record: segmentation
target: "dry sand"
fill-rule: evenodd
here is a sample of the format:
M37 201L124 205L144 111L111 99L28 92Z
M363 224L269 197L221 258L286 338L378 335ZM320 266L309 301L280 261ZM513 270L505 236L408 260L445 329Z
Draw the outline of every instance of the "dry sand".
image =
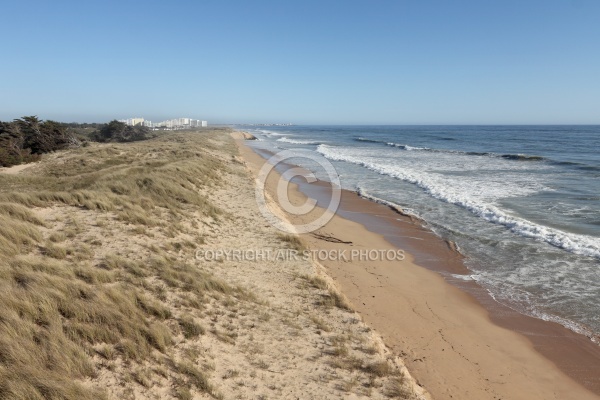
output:
M163 352L156 352L140 361L123 356L101 343L94 344L97 354L90 352L96 374L82 382L87 388L105 391L109 399L337 399L429 399L428 395L411 377L401 359L384 345L382 339L348 305L332 280L310 261L285 256L296 244L265 222L255 202L253 179L228 133L216 132L204 150L187 143L183 134L174 134L175 138L164 151L190 147L200 158L209 153L227 164L220 182L201 189L210 202L225 210L221 217L214 218L198 212L196 217L180 221L176 230L167 223L135 224L119 218L113 211L93 210L74 205L59 204L31 209L45 223L41 229L45 240L59 235L62 247L78 254L79 249L85 250L86 265L97 268L110 256L132 263L129 268L139 275L130 278L130 284L169 311L163 322L171 332L173 343ZM176 265L192 265L218 280L243 290L244 296L234 296L208 291L202 303L178 288L166 287L156 274L143 269L147 259L153 254L171 260ZM152 163L157 156L151 144L94 145L90 148L49 154L35 169L41 172L53 166L95 162L86 152L109 153L114 157L133 157L140 162ZM257 261L234 259L207 260L206 252L223 249L280 252L282 257ZM186 337L180 325L180 318L186 315L203 328L202 334ZM177 373L173 365L190 365L206 376L208 384L199 379L184 388L182 384L194 379L194 374ZM21 174L33 174L33 167Z
M121 277L154 304L159 302L168 313L159 320L170 332L172 343L162 351L133 359L100 342L88 354L96 372L82 382L88 388L104 391L109 399L596 399L533 349L529 339L491 323L488 313L473 298L445 282L439 275L419 266L411 255L401 262L313 262L288 256L301 245L291 236L283 236L263 218L256 204L252 174L265 161L242 143L246 135L237 134L242 159L226 130L205 132L202 140L191 140L182 133L149 143L94 145L86 149L53 153L31 166L9 169L22 175L0 177L6 188L60 167L84 168L93 175L81 175L82 184L93 176L95 162L110 170L120 156L140 165L160 165L162 152L176 151L199 160L211 155L227 167L219 170L219 182L210 183L200 189L209 202L225 211L219 218L199 210L172 226L171 217L159 210L146 210L152 224L118 210L109 211L60 201L31 209L44 224L39 228L46 244L67 250L60 268L78 267L81 273L102 270L103 261L117 256L125 266L113 266L113 275ZM303 235L302 240L312 249L395 249L382 235L371 233L363 225L337 216L315 235ZM183 287L168 287L146 262L155 258L169 260L168 268L195 268L239 291L236 295L207 291L201 301ZM270 251L270 259L243 260L234 257L211 261L196 256L211 250ZM183 317L189 318L203 330L186 336L181 323ZM35 246L32 253L17 256L25 259L47 259ZM290 185L292 203L304 203L305 197ZM100 290L115 283L98 281L85 284ZM278 214L289 219L271 198L268 205ZM442 250L438 257L456 257L452 249ZM267 187L273 194L274 174ZM364 203L356 203L362 216Z
M0 173L12 175L14 175L18 174L27 169L38 164L39 163L26 163L28 164L23 164L17 165L10 167L1 167L0 169Z
M412 375L437 399L595 399L599 397L581 386L533 348L532 342L522 335L492 323L488 312L471 296L446 282L440 275L416 264L412 256L408 253L405 261L322 261L325 270L348 298L367 324L383 336L385 344L404 360ZM395 249L383 236L369 231L361 224L336 216L327 225L316 232L318 236L307 234L301 238L314 249ZM238 144L244 158L256 173L265 160L239 140ZM307 198L291 183L288 194L293 204L302 204ZM286 216L293 222L301 224L312 219L322 211L318 209L304 217ZM267 183L268 190L274 195L277 176L273 173ZM332 237L348 243L334 243ZM451 264L457 261L446 258Z

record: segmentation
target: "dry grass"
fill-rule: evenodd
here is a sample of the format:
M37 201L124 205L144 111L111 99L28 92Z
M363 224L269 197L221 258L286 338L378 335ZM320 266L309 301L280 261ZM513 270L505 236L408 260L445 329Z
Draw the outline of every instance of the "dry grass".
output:
M318 289L324 290L329 288L328 287L327 282L322 278L318 276L314 275L299 275L299 279L300 278L313 288Z
M188 362L183 362L176 365L177 369L180 373L186 377L186 384L190 386L194 387L203 392L209 393L214 397L220 397L209 382L205 374L201 371L194 365Z
M391 398L404 399L408 399L412 398L414 394L405 383L405 379L404 375L399 375L401 376L396 376L390 379L385 387L385 395Z
M205 329L200 325L194 321L193 317L189 315L183 315L179 320L179 324L182 330L182 332L185 338L192 338L196 337L205 333Z
M331 331L331 327L322 319L316 316L311 316L310 318L311 320L319 331L329 332Z
M155 245L148 254L132 256L124 248L121 255L104 249L103 242L115 235L112 227L126 234L134 229L135 234L173 238L172 250L192 249L194 242L188 238L189 230L182 222L196 216L216 224L226 215L202 194L207 188L220 184L220 177L227 169L227 165L207 151L214 147L208 134L174 134L146 142L123 144L95 145L64 153L50 162L42 162L44 169L29 175L0 176L0 364L0 399L102 399L107 395L77 383L98 374L94 358L142 363L160 355L169 361L171 371L164 374L183 383L175 393L180 398L191 398L191 390L203 391L216 396L205 375L192 364L176 362L172 350L173 336L182 332L187 339L205 333L189 314L177 318L158 296L168 287L191 304L201 306L212 292L242 300L253 300L251 295L214 278L196 267L168 254ZM131 370L131 379L144 387L151 386L153 371L141 368ZM59 218L46 222L36 214L36 209L54 209L60 207L72 210ZM97 238L88 236L93 228Z
M334 287L330 287L324 279L315 275L299 275L298 277L302 280L301 282L311 288L321 291L317 305L327 307L336 307L345 310L352 310L352 307L345 297L337 291Z
M278 233L278 236L279 240L287 244L290 248L295 250L299 252L299 253L305 250L306 248L299 237L295 235L288 234Z
M0 177L0 360L0 399L180 398L234 398L232 391L252 393L256 398L267 398L260 392L268 390L269 398L282 398L289 382L274 381L295 357L303 358L305 349L312 361L292 381L312 383L313 371L326 370L325 381L361 396L384 390L389 397L404 397L404 384L392 362L389 366L368 340L359 340L361 333L346 301L331 283L302 267L284 276L292 303L265 300L270 296L253 283L244 290L234 285L261 281L239 278L228 264L216 265L198 264L193 253L199 244L213 244L220 233L235 234L236 206L225 212L215 205L228 204L222 187L223 175L241 174L225 152L233 152L233 143L209 131L204 134L172 134L148 142L95 145L73 151L51 154L27 174ZM296 235L278 235L279 246L301 251L305 248ZM299 351L292 344L280 353L272 337L295 344L305 339L306 347ZM320 388L295 387L298 393L319 393ZM269 231L263 239L271 244L276 235Z
M351 306L344 296L334 289L330 289L327 293L321 295L319 302L318 300L318 305L329 307L336 307L345 310L352 310Z
M33 212L26 207L19 204L11 203L0 203L0 214L5 216L10 217L16 220L27 222L37 225L44 225L43 221L36 216Z

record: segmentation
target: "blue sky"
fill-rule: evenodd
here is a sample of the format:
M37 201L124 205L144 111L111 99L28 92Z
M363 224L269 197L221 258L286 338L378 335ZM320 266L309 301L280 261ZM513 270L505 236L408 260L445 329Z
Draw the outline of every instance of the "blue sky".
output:
M0 29L2 60L0 64L0 120L35 114L44 119L67 121L100 121L135 116L156 120L181 116L208 119L210 123L277 122L313 124L600 124L600 2L595 0L376 1L281 1L50 1L3 1Z

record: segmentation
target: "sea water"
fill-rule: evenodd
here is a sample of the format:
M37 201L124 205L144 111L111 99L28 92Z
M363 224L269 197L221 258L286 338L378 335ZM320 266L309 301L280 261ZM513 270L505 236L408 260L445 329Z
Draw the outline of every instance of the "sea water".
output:
M276 152L284 149L315 152L331 162L341 177L342 186L368 198L392 203L420 218L439 236L455 242L466 258L466 264L472 273L462 279L473 279L488 290L495 300L525 314L560 323L597 341L600 333L600 126L308 126L256 127L240 127L260 139L252 145ZM298 163L319 173L317 166L298 158Z

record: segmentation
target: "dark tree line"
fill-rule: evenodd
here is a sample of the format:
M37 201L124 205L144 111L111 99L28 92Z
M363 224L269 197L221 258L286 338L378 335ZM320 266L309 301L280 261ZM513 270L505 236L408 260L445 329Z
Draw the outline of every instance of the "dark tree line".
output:
M125 142L138 141L148 139L150 131L149 128L141 125L131 126L116 120L114 120L102 126L91 135L91 139L100 142Z
M64 125L70 128L91 128L96 129L100 128L106 124L104 123L85 123L72 122L68 123L64 123Z
M42 154L58 150L85 145L88 140L102 142L127 142L149 139L150 129L143 126L129 126L124 123L114 120L106 124L72 123L61 123L49 120L43 121L34 116L28 116L8 122L0 122L0 167L6 167L39 160Z
M37 160L42 154L70 147L77 147L81 145L81 142L65 125L58 122L49 120L45 121L40 120L35 116L28 116L9 122L0 122L0 166L10 166Z

